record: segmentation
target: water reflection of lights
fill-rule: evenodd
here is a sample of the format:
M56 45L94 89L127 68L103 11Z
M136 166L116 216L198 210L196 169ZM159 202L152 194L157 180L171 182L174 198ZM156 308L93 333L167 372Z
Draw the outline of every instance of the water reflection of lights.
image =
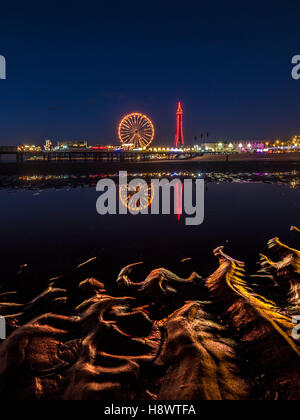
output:
M172 172L168 171L136 172L128 174L128 179L137 178L141 178L147 180L156 178L161 179L166 178L170 179L177 178L204 179L206 184L213 183L269 183L289 186L289 187L300 191L300 172L296 170L291 171L257 172L238 172L234 173L226 172L208 172L180 171ZM12 189L19 188L39 189L56 188L61 188L65 187L72 188L81 187L85 185L94 187L99 179L108 178L117 180L119 176L119 172L112 172L110 173L103 173L83 175L44 175L0 177L0 188Z
M144 210L150 206L154 198L154 189L152 185L149 186L142 183L133 191L128 191L128 185L120 185L119 192L119 196L122 204L132 212L138 212ZM141 192L141 198L134 205L131 199L136 193Z

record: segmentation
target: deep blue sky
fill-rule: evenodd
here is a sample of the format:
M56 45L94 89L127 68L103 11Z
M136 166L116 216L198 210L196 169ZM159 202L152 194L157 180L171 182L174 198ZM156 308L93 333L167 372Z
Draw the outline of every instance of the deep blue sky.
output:
M0 54L5 56L7 61L7 81L0 80L0 144L14 144L26 142L40 143L45 139L87 139L91 144L116 142L116 128L122 115L138 110L152 117L157 132L156 141L171 144L174 138L176 102L180 99L184 107L184 126L186 141L193 141L194 136L207 131L214 137L253 139L287 137L300 132L299 100L300 94L300 82L291 78L291 57L300 53L299 17L300 6L294 2L274 2L244 3L188 1L174 2L162 1L115 1L81 2L51 1L50 5L23 1L21 7L1 5L0 28Z

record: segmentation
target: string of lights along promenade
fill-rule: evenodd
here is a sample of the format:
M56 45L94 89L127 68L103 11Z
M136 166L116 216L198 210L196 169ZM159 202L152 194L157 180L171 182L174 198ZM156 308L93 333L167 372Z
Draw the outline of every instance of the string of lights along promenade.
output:
M175 148L181 147L184 146L183 124L183 112L181 102L178 102L178 106L176 116L176 127L175 144Z

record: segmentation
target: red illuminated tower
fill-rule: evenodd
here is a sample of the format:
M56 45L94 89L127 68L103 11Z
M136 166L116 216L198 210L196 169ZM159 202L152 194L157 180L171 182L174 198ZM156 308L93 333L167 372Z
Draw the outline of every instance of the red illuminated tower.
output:
M176 128L175 143L175 147L177 148L183 146L184 146L183 124L183 112L181 104L181 102L178 102L178 107L176 115Z

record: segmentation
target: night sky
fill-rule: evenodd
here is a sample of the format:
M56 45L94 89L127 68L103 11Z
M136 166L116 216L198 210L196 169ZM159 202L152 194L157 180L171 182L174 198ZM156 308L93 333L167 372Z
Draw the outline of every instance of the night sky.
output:
M0 80L0 144L5 145L29 142L40 144L47 138L58 140L70 140L87 139L90 144L117 144L117 125L123 115L135 111L143 112L153 120L156 130L156 142L173 144L175 131L175 116L177 101L181 99L184 109L184 127L186 143L194 143L194 136L209 132L212 140L216 138L248 139L287 138L300 132L299 104L300 82L291 79L292 57L300 53L299 15L300 7L296 2L282 2L281 6L274 2L246 3L188 1L172 2L141 1L69 2L54 1L42 3L24 2L21 7L1 5L0 28L0 53L7 59L7 80Z

